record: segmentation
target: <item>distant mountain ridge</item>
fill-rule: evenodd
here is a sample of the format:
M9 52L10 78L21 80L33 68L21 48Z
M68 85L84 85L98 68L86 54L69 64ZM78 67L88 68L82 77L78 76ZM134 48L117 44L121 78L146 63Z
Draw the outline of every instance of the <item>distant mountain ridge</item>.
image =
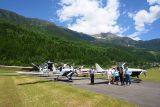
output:
M143 40L137 41L132 39L128 37L121 37L111 33L103 33L94 35L91 36L97 38L98 41L104 42L117 45L130 47L143 48L153 50L158 50L159 52L160 48L160 39L156 39L145 41L141 41Z

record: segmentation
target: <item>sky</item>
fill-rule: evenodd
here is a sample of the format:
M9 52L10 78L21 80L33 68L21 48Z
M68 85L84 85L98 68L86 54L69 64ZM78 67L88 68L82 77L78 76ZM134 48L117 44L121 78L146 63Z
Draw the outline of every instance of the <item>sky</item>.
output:
M126 36L131 38L135 40L148 40L153 39L160 38L160 0L0 0L0 8L12 11L24 16L33 18L37 18L49 21L56 24L58 26L62 26L78 32L81 32L92 35L102 33L107 33L109 32L123 37Z

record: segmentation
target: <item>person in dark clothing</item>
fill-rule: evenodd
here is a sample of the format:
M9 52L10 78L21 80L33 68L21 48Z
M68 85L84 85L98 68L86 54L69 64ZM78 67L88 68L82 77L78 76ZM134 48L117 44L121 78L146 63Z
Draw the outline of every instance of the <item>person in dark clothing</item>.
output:
M95 71L93 67L90 69L90 73L91 85L94 85L94 73Z
M51 71L53 71L53 62L49 61L47 63L48 65L48 69Z
M59 69L60 69L60 73L62 71L63 67L61 65Z
M121 85L125 85L124 82L124 76L123 69L121 67L117 67L117 69L119 72L119 74Z

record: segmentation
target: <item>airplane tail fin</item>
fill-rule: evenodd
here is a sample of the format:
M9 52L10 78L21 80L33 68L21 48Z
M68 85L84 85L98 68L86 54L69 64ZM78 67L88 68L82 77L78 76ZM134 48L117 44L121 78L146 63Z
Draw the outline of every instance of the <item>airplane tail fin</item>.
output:
M103 72L104 71L100 66L100 65L96 63L95 65L96 67L96 71L99 72Z

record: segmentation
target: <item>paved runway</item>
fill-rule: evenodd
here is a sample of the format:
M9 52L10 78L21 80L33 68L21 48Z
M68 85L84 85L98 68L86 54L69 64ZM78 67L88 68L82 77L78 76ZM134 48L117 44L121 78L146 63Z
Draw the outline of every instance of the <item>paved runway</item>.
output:
M160 104L160 83L144 82L143 81L140 83L133 83L129 86L111 85L106 84L106 80L102 79L96 79L95 81L95 85L91 85L89 84L90 82L89 78L72 77L74 78L73 82L66 82L68 81L64 78L59 81L61 83L68 84L72 84L74 86L84 89L92 91L109 96L113 96L111 97L122 99L129 102L134 103L140 106L145 107L158 107ZM45 79L50 79L48 78L47 78Z

